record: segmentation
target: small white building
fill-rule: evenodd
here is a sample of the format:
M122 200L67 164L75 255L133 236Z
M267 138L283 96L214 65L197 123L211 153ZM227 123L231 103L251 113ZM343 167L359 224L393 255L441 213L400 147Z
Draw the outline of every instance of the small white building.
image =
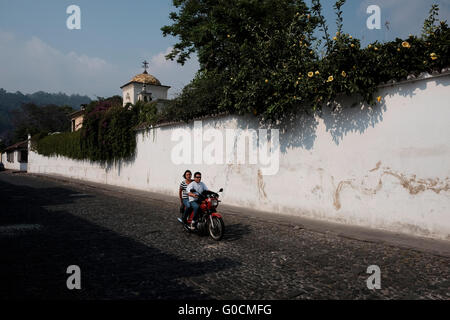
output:
M143 73L139 74L132 78L129 82L124 85L120 87L122 89L123 101L123 107L128 103L134 104L138 101L150 102L151 101L158 101L163 102L167 99L169 86L162 85L160 81L152 75L148 74L146 70Z
M20 142L10 146L3 150L1 154L1 161L6 169L20 171L27 171L28 157L28 141L26 140L21 142Z

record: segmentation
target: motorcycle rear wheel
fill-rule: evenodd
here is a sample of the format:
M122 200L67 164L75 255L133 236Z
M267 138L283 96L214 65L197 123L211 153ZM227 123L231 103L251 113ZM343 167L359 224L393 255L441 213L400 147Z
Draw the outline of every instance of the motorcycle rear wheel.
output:
M208 222L208 231L211 238L217 241L221 240L224 234L225 228L224 224L223 219L218 217L212 216L212 224L211 222L211 218Z

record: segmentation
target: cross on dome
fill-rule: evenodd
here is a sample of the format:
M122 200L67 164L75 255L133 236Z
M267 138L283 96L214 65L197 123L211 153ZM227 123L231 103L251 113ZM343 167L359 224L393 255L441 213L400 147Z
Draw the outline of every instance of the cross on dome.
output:
M142 61L143 69L144 67L144 72L142 73L147 74L147 69L149 64L145 59L143 63Z

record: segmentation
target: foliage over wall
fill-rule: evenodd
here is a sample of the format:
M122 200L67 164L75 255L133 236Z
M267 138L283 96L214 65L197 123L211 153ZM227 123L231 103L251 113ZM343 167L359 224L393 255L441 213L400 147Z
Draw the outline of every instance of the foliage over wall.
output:
M330 35L327 24L322 15L322 8L319 0L313 0L311 9L301 0L272 0L254 1L250 0L216 1L173 0L178 12L170 13L173 24L162 28L163 34L177 36L180 40L167 57L183 64L193 52L197 53L201 68L196 77L175 101L175 106L182 106L180 113L172 112L181 120L195 116L201 111L211 114L220 112L239 113L252 113L266 120L277 120L301 112L312 113L325 104L332 102L339 94L354 95L373 105L383 98L374 96L378 85L389 80L403 80L410 74L417 75L423 72L441 71L445 67L450 66L450 31L446 22L437 20L438 6L432 6L421 36L414 36L385 43L375 42L363 48L359 39L343 33L342 8L346 0L336 1L334 6L337 18L337 33ZM322 39L315 38L318 29L323 33ZM190 114L185 110L193 110Z
M134 106L130 104L122 108L122 97L116 96L106 99L92 102L86 107L85 116L81 130L74 132L67 132L59 134L45 135L37 135L33 137L33 148L40 154L47 156L60 155L75 159L97 161L101 162L114 161L125 159L133 157L136 149L136 137L134 128L137 124L154 120L151 115L156 115L156 103L143 103L139 102Z

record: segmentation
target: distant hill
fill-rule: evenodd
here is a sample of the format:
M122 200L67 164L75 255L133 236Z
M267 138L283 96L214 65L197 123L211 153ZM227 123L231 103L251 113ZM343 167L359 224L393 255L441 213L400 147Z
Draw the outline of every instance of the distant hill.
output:
M25 103L33 103L40 106L52 104L60 106L67 105L77 110L80 108L80 104L86 104L92 101L88 96L82 96L77 94L73 95L69 95L62 93L49 93L40 91L30 94L24 94L19 91L15 93L8 92L2 88L0 88L0 138L5 137L13 128L11 124L10 111L20 108L21 105Z

